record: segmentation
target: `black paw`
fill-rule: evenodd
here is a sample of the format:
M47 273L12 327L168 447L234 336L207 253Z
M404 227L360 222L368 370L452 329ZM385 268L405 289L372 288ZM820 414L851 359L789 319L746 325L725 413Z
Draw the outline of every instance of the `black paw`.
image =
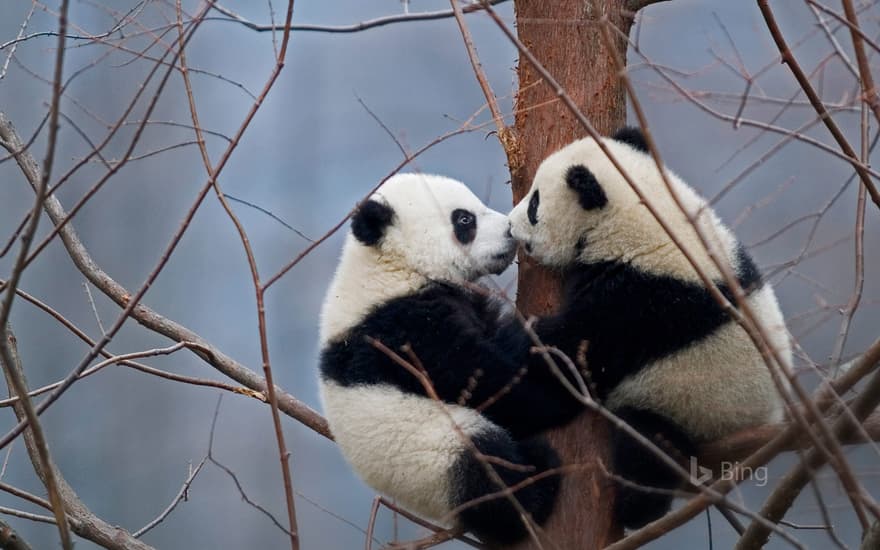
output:
M685 482L678 473L657 456L653 450L647 448L627 431L619 428L612 432L612 468L615 474L636 486L621 483L617 484L617 497L615 503L615 519L627 529L637 529L663 516L670 510L673 497L670 491L680 487ZM685 431L669 419L655 413L630 407L623 407L615 413L632 428L651 441L675 461L683 462L695 452L696 446Z
M544 476L521 491L516 493L521 503L528 504L526 508L538 524L543 524L549 517L553 510L561 481L561 474L553 473ZM560 467L561 463L557 454L542 438L534 438L520 443L520 449L523 455L524 464L535 466L535 471L525 474L525 477L534 476Z
M513 495L525 511L540 525L552 514L561 479L558 473L540 475L560 465L558 457L551 447L539 438L516 443L503 431L473 438L475 445L486 456L495 457L522 467L511 468L497 462L490 463L507 488L525 482L524 486L516 490ZM491 494L491 499L466 507L459 515L462 525L486 543L501 545L509 545L526 537L528 533L518 512L508 496L496 494L502 489L488 476L485 464L468 452L458 462L454 484L460 489L454 505L461 505Z

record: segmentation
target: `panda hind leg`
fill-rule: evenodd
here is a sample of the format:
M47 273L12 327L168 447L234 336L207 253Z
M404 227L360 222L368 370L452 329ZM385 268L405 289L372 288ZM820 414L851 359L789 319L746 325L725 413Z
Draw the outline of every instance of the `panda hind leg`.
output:
M556 473L541 476L536 480L529 479L549 470L559 467L560 463L555 451L542 439L536 438L520 441L514 441L505 430L499 429L472 437L472 441L482 455L502 460L488 462L508 488L527 480L531 481L512 494L538 525L542 524L552 512L560 485L560 475ZM507 496L497 495L476 505L467 505L459 515L459 520L465 529L474 533L483 541L491 544L508 545L526 537L528 533L518 512ZM458 460L452 472L452 487L457 488L452 505L457 507L501 490L486 471L486 463L467 449ZM502 461L527 467L527 469L506 467Z
M665 515L671 507L673 496L669 491L679 488L683 483L681 476L661 460L656 454L620 428L614 428L612 436L612 467L615 474L631 483L618 482L615 503L615 517L617 522L628 529L637 529ZM685 462L696 452L696 445L681 427L663 416L647 410L630 407L624 407L615 411L616 415L679 462ZM662 491L651 491L658 488Z

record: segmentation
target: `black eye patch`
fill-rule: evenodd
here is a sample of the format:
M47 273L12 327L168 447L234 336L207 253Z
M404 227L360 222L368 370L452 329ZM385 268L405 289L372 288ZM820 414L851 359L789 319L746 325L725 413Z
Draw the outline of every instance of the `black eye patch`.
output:
M477 223L476 216L470 211L463 209L456 209L452 212L451 221L456 239L462 244L469 244L475 239L477 231Z
M529 222L533 225L537 225L537 211L539 206L540 200L539 195L539 191L536 189L532 195L528 207L527 214Z
M607 198L601 186L591 171L583 165L578 164L570 167L567 171L565 177L568 186L578 194L578 199L581 206L586 210L590 210L604 207L608 203Z

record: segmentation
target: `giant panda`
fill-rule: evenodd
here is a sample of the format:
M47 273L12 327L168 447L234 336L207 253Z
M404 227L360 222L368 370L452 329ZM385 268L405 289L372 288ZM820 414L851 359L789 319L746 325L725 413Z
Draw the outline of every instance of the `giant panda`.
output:
M506 216L486 207L463 183L441 176L402 173L389 179L355 211L339 262L322 307L320 327L320 391L329 426L345 458L368 485L428 519L453 521L486 541L505 544L523 537L527 531L512 503L505 496L456 510L476 498L500 491L473 450L486 455L505 485L511 486L559 466L555 452L533 434L574 417L573 399L530 351L532 343L520 323L473 282L485 274L502 272L513 260L516 249ZM551 471L513 494L539 525L553 508L560 477ZM425 371L442 403L432 399L416 376L374 345L372 338Z
M765 362L744 329L728 316L706 288L693 267L592 137L573 142L546 158L537 169L530 190L509 214L512 233L532 259L565 273L565 290L559 315L540 321L536 328L562 335L559 346L573 357L586 341L585 366L591 382L604 406L680 460L696 455L697 446L747 427L781 420L784 407ZM746 300L769 335L771 344L790 365L790 342L774 291L762 278L752 259L702 198L673 172L663 169L684 206L746 293ZM639 486L673 490L681 485L681 477L629 435L618 429L612 434L612 472L629 482L619 482L614 514L626 528L637 528L667 513L671 504L670 491L640 491ZM700 241L692 224L673 200L639 130L626 127L602 142L669 225L691 256L731 302L735 298Z

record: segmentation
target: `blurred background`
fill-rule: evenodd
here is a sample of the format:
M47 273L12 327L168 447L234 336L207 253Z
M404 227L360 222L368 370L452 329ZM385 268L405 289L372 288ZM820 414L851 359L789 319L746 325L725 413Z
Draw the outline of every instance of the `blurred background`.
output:
M632 36L648 61L631 50L630 70L665 163L706 196L714 198L738 178L715 204L773 280L792 332L805 352L798 362L807 386L817 380L806 358L823 367L830 361L854 280L853 230L857 189L849 164L807 143L795 140L767 156L783 136L731 121L736 116L796 130L816 117L797 90L752 2L674 0L642 10ZM356 33L294 32L284 69L219 180L226 193L268 209L310 239L321 237L403 159L400 151L362 102L412 151L455 128L485 105L454 19L388 25ZM218 390L175 383L117 366L79 382L42 417L54 457L68 481L99 517L134 532L170 504L194 464L205 456ZM73 224L97 263L128 290L137 289L158 260L206 177L192 130L182 78L174 72L133 155L76 217ZM261 364L253 286L240 240L215 197L209 196L165 269L142 301L162 314L194 330L229 355L257 371ZM199 114L213 163L225 148L273 68L273 34L256 32L213 11L186 49ZM164 52L147 33L125 41L128 52L94 40L69 40L64 75L81 70L65 90L55 176L63 173L92 150L75 127L98 143L123 113L154 64L148 57ZM303 548L342 549L362 547L374 493L354 476L333 444L284 416ZM317 409L317 314L345 234L340 230L315 250L267 292L268 336L276 383ZM227 473L206 465L177 509L143 539L158 548L284 548L287 536L266 516L246 503ZM255 400L226 393L217 420L213 456L235 472L248 496L286 525L283 490L269 408ZM858 145L860 118L853 77L805 3L777 3L777 17L800 58L851 141ZM493 207L506 212L512 205L505 158L490 125L442 141L405 168L460 178ZM48 110L56 38L43 35L0 50L0 106L26 141L36 132ZM11 320L31 388L63 378L89 349L56 321L24 301L16 300ZM25 273L20 288L46 302L97 339L101 334L80 275L57 239ZM84 36L105 33L130 9L140 10L124 36L167 27L175 18L173 3L71 2L71 32ZM857 354L878 336L880 291L879 216L869 201L866 219L865 289L842 356ZM466 16L485 70L506 114L512 112L517 52L490 19L479 13ZM263 276L272 275L310 243L262 212L233 203L248 232ZM297 1L293 18L297 24L344 25L404 11L398 0ZM33 204L33 194L16 165L3 155L0 167L0 245L4 244ZM24 34L57 30L57 3L0 2L0 45L15 38L35 5ZM836 479L822 471L816 485L844 542L857 546L860 531ZM648 546L657 549L710 547L706 514ZM107 349L119 354L171 344L130 320ZM122 157L156 88L155 78L103 155L110 163ZM222 376L187 351L143 362L176 373L221 380ZM43 495L20 441L14 443L2 480ZM59 189L58 198L69 209L107 170L92 160ZM230 2L223 5L255 23L283 21L283 3ZM868 446L845 449L867 488L877 494L878 456ZM35 548L56 548L58 534L54 526L6 517ZM378 541L412 538L425 532L383 510L375 526ZM814 491L806 490L787 519L802 525L822 524ZM716 548L732 546L732 528L713 510L710 531ZM97 313L105 325L113 324L120 309L92 287ZM735 497L756 510L768 491L747 482ZM826 548L830 540L823 530L794 530L794 535L810 547ZM769 465L771 485L797 458L790 452ZM866 34L879 33L873 3L861 5ZM411 12L449 9L446 1L412 0ZM43 512L19 499L0 492L0 506ZM803 133L835 147L824 126L815 123ZM47 140L42 128L30 150L41 160ZM7 431L16 421L9 407L0 416L0 430ZM0 260L2 278L10 272L16 248ZM851 58L849 35L832 22L845 52ZM692 102L657 73L661 70L691 94ZM496 9L513 26L513 1ZM513 292L514 268L499 278ZM38 237L47 235L50 223L44 216ZM192 15L199 4L185 1L184 9ZM491 122L484 109L475 122ZM773 538L771 549L788 546ZM76 548L94 548L81 539Z

